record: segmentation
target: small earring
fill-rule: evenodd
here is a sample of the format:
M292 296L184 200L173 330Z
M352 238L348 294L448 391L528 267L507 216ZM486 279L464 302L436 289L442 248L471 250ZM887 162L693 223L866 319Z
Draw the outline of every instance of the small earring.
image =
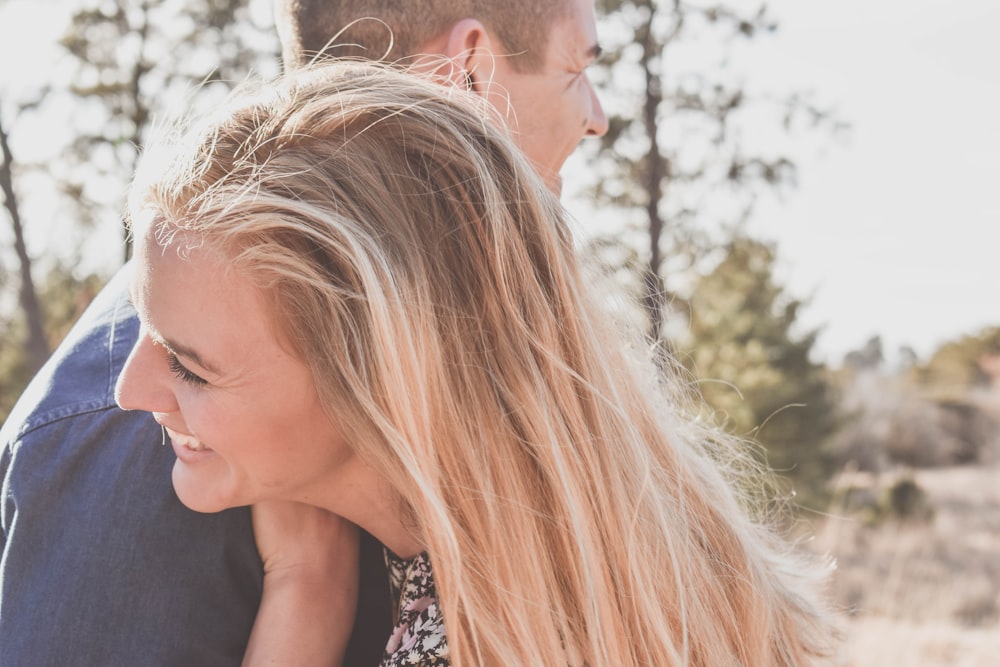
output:
M161 446L165 446L167 437L166 434L165 428L162 424L161 427Z

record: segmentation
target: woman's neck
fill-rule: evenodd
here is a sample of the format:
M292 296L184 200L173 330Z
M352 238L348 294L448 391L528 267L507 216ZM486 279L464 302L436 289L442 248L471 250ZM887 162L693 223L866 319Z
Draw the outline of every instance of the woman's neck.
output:
M319 495L298 500L322 507L354 523L369 533L399 558L409 559L425 550L415 526L405 524L399 498L390 484L370 467L355 456L343 465L334 479L326 480Z

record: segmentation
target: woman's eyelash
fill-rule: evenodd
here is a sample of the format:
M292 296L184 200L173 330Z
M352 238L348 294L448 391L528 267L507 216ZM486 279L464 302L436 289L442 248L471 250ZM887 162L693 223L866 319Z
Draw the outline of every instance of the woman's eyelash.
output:
M168 367L177 377L183 381L196 386L203 386L207 384L207 381L193 373L182 365L176 355L168 351L167 353Z

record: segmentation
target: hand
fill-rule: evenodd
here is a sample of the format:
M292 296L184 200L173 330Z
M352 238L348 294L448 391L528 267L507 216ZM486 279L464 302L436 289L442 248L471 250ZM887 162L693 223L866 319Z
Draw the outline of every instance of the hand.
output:
M359 532L355 525L335 514L314 506L288 501L265 501L252 506L252 517L255 540L264 565L265 579L271 574L297 572L329 575L336 571L357 570ZM356 583L356 575L350 579Z
M316 507L288 501L268 501L252 506L253 526L258 549L264 566L264 587L262 600L243 662L245 666L271 665L340 665L353 624L358 591L359 532L356 526L336 515Z

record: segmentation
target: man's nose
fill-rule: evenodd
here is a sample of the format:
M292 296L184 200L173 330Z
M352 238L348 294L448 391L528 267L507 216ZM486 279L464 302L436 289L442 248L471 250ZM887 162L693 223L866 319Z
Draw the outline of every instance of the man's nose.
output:
M163 349L157 346L145 330L140 330L140 334L117 381L115 389L115 399L120 408L127 410L143 410L151 412L169 413L178 410L176 398L165 379L169 379L170 370L167 364Z
M588 116L587 136L594 136L599 137L605 135L609 128L609 122L602 105L592 85L589 88L591 101L589 118Z

